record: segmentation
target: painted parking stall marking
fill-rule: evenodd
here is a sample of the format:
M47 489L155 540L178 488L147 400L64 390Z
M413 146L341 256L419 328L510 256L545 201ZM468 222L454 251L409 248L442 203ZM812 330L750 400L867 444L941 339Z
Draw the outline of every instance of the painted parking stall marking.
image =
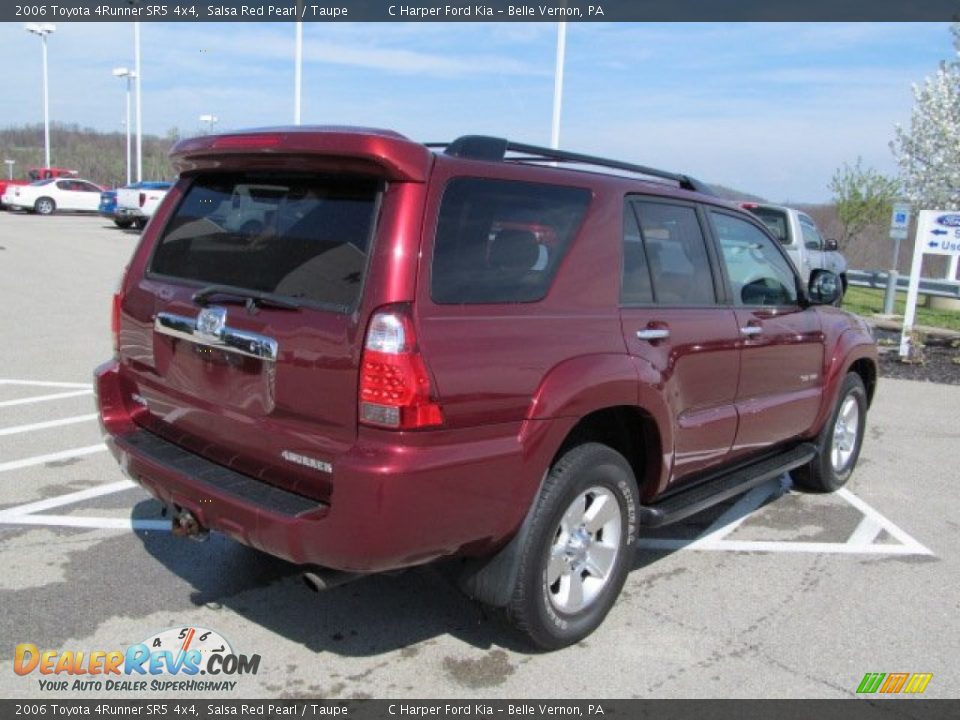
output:
M859 513L861 517L844 542L813 542L798 540L737 539L737 531L764 511L764 505L792 491L789 475L784 476L753 489L732 503L704 530L692 536L683 536L682 531L670 529L670 534L639 538L636 547L647 550L729 552L851 554L860 555L933 555L932 551L848 489L842 489L834 494ZM138 487L130 480L124 479L9 508L0 512L0 525L73 527L87 529L169 531L170 524L168 520L122 517L91 517L49 512ZM0 462L0 473L96 454L107 450L103 443L58 450L30 457ZM96 421L96 412L21 424L0 425L0 437L26 434ZM78 383L0 379L0 391L4 386L64 389L57 399L92 393L92 386ZM16 403L0 399L0 408L14 407ZM51 396L39 397L51 400L50 409L55 413L56 405ZM885 533L889 541L877 541Z
M835 492L834 497L840 498L863 516L844 542L819 542L779 540L740 540L730 537L741 527L768 502L790 492L792 484L788 474L780 478L755 488L744 495L731 506L705 530L692 537L660 536L638 538L637 545L640 549L673 551L680 550L725 552L804 553L873 555L935 555L932 551L845 487ZM885 532L892 542L879 542L878 538Z
M135 487L130 480L97 485L87 489L13 507L0 511L0 524L39 525L96 529L167 529L168 523L162 523L158 520L146 520L117 517L98 517L40 514L44 511L70 505ZM0 394L0 408L6 409L41 402L50 402L45 408L51 415L59 415L57 401L93 393L91 384L17 379L0 379L0 393L6 388L39 388L64 390L62 392L5 400ZM0 411L0 437L23 436L51 429L96 422L97 413L88 413L58 417L31 423L18 423L14 416L15 410ZM28 468L97 454L106 451L106 445L100 443L53 450L37 455L12 459L0 458L0 475ZM47 433L44 437L49 437L52 442L64 442L58 433Z

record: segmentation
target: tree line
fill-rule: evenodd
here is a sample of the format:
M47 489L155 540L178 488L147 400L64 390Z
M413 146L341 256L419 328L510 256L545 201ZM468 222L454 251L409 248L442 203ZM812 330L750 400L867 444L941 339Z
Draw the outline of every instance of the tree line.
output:
M106 133L74 124L51 123L50 130L51 162L53 166L75 170L84 178L104 186L115 187L126 184L126 134L116 132ZM0 156L4 159L14 160L13 175L15 179L26 179L28 168L44 166L44 133L42 124L0 129ZM164 136L142 135L143 180L173 180L174 172L168 158L169 149L179 137L179 131L173 129ZM135 167L135 137L131 143L132 159ZM8 169L5 165L2 169L4 179L8 176ZM135 169L131 175L135 180Z

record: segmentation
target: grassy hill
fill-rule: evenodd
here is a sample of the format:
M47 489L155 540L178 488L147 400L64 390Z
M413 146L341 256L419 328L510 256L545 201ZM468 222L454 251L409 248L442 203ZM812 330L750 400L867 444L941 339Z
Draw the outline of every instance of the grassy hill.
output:
M114 186L124 184L126 179L126 135L122 133L104 133L74 125L53 123L50 130L51 162L53 166L77 170L82 177L103 185ZM0 129L0 159L15 159L14 178L25 178L28 167L43 167L44 161L42 124ZM173 180L173 171L166 154L177 138L174 130L166 137L143 135L143 179L148 180ZM135 138L133 138L132 151L135 163ZM6 166L0 169L6 178Z

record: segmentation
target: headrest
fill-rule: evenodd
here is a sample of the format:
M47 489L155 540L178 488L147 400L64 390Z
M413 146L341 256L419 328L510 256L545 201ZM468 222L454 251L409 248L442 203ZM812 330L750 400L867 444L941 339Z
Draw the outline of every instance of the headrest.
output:
M507 270L524 271L530 270L537 263L540 253L539 245L533 232L519 229L503 229L498 232L491 245L489 253L489 265L494 268Z

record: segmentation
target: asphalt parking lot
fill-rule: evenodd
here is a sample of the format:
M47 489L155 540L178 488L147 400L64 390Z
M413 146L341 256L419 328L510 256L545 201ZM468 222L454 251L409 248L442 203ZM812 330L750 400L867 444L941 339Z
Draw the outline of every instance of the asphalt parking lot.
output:
M684 525L643 535L622 598L599 631L577 646L552 654L530 654L498 623L427 567L391 577L372 577L316 596L303 585L296 568L214 535L204 544L172 538L154 500L124 478L101 444L90 387L91 370L110 355L110 296L139 235L92 216L39 217L0 212L0 558L0 695L7 697L84 697L40 690L37 673L23 678L13 672L14 645L31 641L42 649L115 651L169 628L192 627L216 630L236 652L261 655L258 674L238 677L236 688L216 697L573 697L587 699L646 697L850 697L866 672L933 672L925 697L960 696L956 665L960 620L960 510L956 471L960 447L960 387L888 379L880 384L858 470L845 490L829 497L794 493L785 477ZM91 692L87 696L139 697L144 694Z

